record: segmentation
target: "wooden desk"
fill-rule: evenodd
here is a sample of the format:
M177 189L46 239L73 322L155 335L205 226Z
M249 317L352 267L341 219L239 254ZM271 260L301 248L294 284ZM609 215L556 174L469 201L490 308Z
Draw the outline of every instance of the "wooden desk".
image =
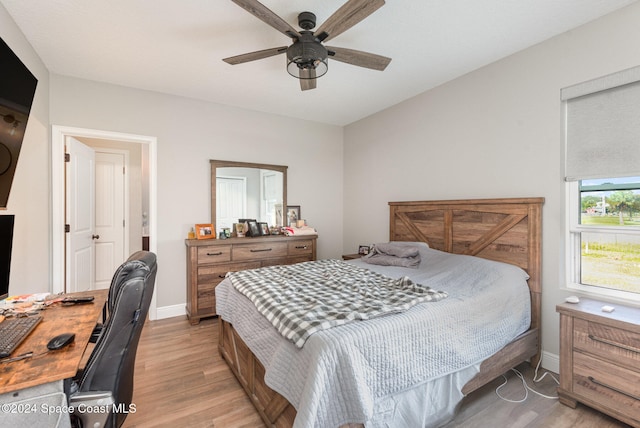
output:
M44 318L12 354L14 356L33 351L33 357L7 363L0 363L0 394L19 390L72 377L76 374L93 330L97 322L101 320L103 309L107 299L108 289L66 294L69 296L94 296L94 303L64 306L59 303L52 304L40 313ZM59 334L68 332L75 333L75 340L71 345L56 351L48 351L46 346L50 339Z

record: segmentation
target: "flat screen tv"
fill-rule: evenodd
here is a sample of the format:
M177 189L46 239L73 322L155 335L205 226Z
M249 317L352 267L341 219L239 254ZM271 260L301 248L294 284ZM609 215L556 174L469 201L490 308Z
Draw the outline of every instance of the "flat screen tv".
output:
M37 79L27 68L4 41L0 37L0 208L6 208L23 139L37 84Z
M14 215L0 215L0 300L1 300L7 297L9 292L9 284L11 261L13 235L14 223Z

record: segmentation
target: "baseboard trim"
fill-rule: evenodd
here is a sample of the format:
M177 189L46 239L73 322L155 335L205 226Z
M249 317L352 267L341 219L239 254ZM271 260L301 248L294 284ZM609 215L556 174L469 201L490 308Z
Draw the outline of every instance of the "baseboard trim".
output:
M174 305L162 307L158 307L157 310L156 319L163 319L186 315L186 309L185 304L178 304Z
M556 374L560 373L559 372L560 363L559 359L559 355L544 351L543 350L542 355L541 367Z

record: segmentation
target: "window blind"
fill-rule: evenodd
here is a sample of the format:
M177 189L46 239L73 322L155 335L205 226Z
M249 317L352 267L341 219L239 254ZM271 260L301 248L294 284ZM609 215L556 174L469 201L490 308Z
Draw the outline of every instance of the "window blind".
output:
M565 178L568 182L588 178L604 178L640 175L640 66L562 89L561 98L565 103Z

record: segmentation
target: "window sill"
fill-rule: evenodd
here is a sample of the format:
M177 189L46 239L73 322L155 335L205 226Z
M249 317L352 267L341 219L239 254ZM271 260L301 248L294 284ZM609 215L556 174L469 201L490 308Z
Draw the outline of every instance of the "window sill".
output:
M579 284L569 284L560 287L561 290L576 295L599 300L605 300L610 302L623 304L629 306L640 307L640 294L635 293L631 293L608 289L591 286L586 286Z

